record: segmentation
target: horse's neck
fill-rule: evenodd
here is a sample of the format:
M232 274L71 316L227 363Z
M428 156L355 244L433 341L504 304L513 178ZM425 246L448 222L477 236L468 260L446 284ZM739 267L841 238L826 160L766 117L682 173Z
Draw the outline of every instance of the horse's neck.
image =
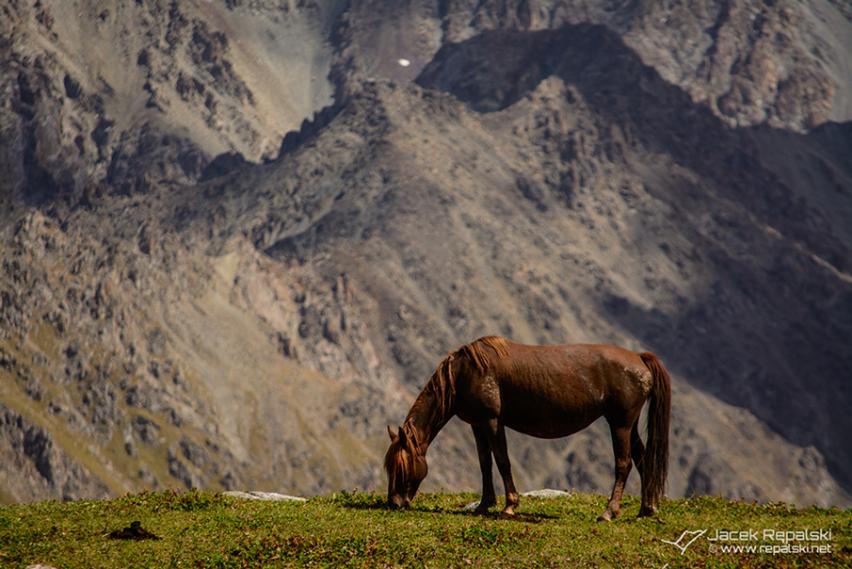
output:
M439 402L434 392L427 387L418 397L409 412L406 422L417 430L417 438L421 451L424 455L429 445L438 433L452 416L452 405L445 402Z

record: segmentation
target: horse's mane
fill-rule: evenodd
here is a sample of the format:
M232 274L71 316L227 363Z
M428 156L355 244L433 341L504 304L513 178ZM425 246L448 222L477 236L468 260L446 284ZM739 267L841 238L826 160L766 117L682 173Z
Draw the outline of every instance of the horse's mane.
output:
M464 358L473 365L478 372L483 373L487 372L492 363L490 359L489 349L493 351L498 358L508 356L508 347L505 339L498 336L485 336L462 346L447 356L438 366L424 389L424 393L432 393L439 412L444 415L448 412L455 395L455 373L452 365L454 360Z
M508 356L508 347L505 339L498 336L486 336L464 345L452 352L440 363L411 409L402 429L404 436L394 442L387 451L384 466L390 477L395 477L398 472L408 472L419 448L416 431L411 424L411 416L418 407L428 404L424 401L424 395L431 394L434 398L434 403L439 414L446 415L455 397L455 373L453 369L454 360L465 358L480 373L486 373L493 363L489 349L499 358ZM403 449L409 452L398 452Z
M488 353L482 348L489 348L494 351L498 358L508 356L508 347L505 339L498 336L485 336L463 346L456 351L456 355L461 354L466 355L474 364L479 372L486 372L491 364Z

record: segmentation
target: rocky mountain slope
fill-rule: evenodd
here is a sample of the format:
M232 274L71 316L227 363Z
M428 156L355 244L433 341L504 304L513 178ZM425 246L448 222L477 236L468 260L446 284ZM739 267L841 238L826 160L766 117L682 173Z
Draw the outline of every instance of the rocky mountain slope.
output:
M671 494L707 493L752 499L848 505L852 460L848 447L852 319L852 128L848 123L852 16L842 2L700 2L666 10L657 2L241 2L65 3L41 2L3 2L0 222L0 500L107 495L150 487L257 488L309 494L346 487L381 489L385 423L397 423L443 353L480 335L496 333L527 342L604 341L657 352L674 375ZM510 443L519 485L609 489L611 453L604 423L568 439L547 442L514 435ZM453 421L430 452L429 488L478 488L472 436Z

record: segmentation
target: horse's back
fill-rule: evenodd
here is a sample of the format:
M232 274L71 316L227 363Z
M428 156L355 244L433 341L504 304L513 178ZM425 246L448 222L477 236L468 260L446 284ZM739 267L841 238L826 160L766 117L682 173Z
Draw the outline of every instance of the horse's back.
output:
M619 346L607 344L565 344L531 345L507 341L508 355L504 363L511 369L538 369L563 376L572 375L598 376L600 380L618 379L620 371L646 372L647 368L638 353Z

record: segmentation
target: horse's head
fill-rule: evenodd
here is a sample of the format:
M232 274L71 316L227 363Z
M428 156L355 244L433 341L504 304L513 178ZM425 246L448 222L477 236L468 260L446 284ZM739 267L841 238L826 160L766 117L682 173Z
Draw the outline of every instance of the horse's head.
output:
M390 507L395 508L408 507L416 494L421 483L427 474L428 468L425 455L420 453L419 447L415 432L407 425L404 427L400 427L396 433L388 426L388 432L391 442L385 458L385 466L388 476L388 503Z

